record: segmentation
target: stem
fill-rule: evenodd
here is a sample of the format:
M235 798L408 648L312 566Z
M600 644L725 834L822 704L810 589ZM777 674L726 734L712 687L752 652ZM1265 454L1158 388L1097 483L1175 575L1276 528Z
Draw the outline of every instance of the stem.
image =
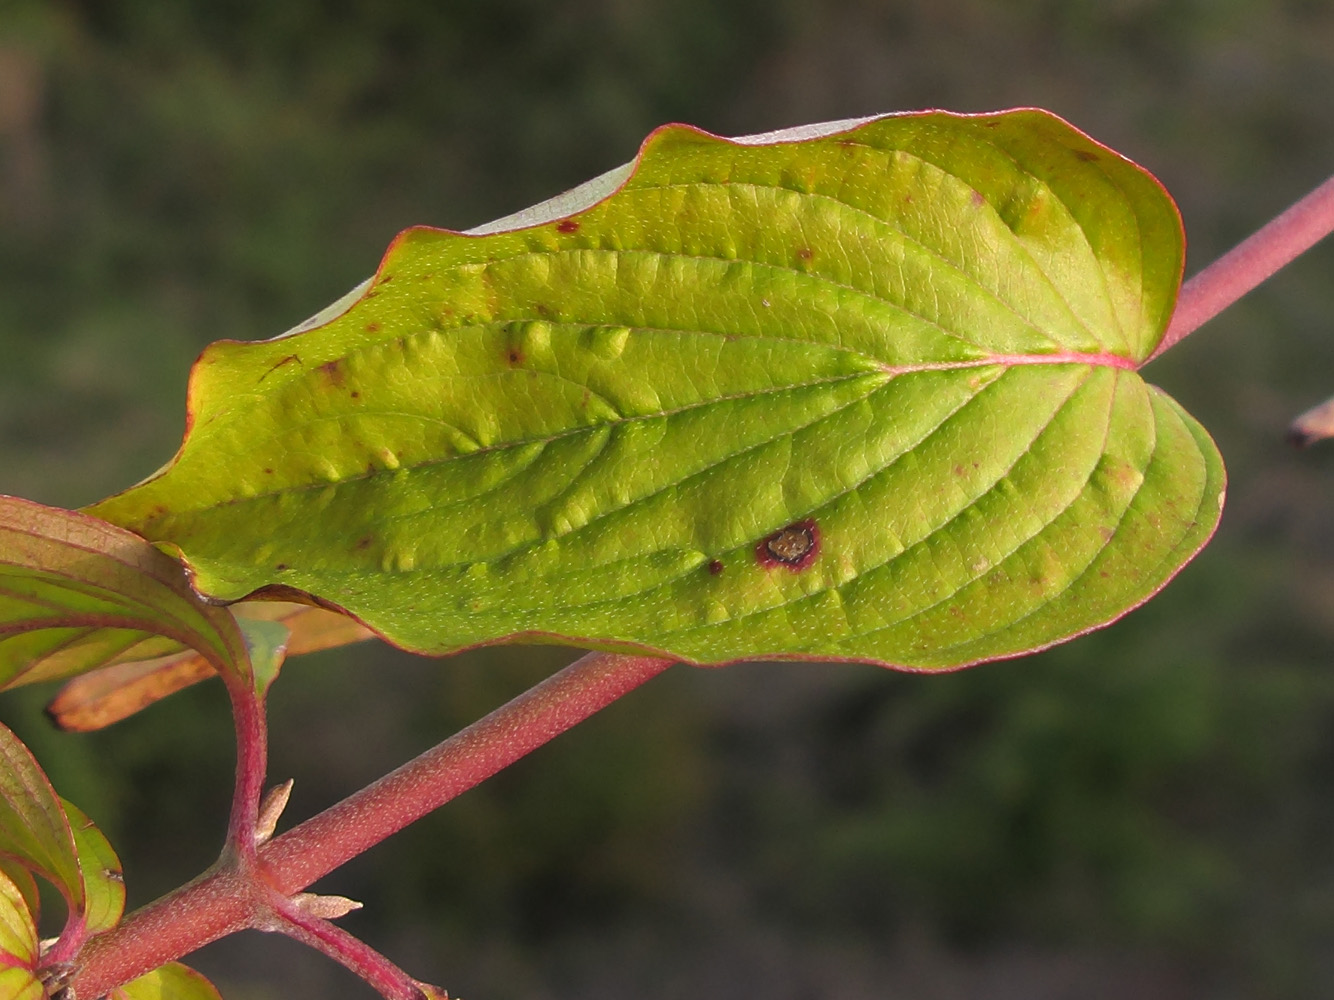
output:
M424 995L417 982L369 945L326 920L302 914L293 907L287 906L278 915L280 923L272 928L319 951L343 965L372 986L388 1000L423 1000Z
M1153 360L1334 230L1334 176L1318 187L1233 249L1192 277L1182 287L1173 316L1163 339L1148 360Z
M592 652L397 770L258 849L258 865L229 848L214 867L189 884L132 913L114 930L90 939L79 956L81 967L69 983L78 997L101 997L117 986L230 933L253 927L275 928L272 892L288 897L385 838L542 745L668 668L672 660ZM255 816L240 786L262 786L262 766L256 770L251 751L238 750L238 786L233 815ZM261 729L249 728L241 744L262 752ZM323 945L336 948L339 938L325 940Z
M251 862L255 859L259 808L267 769L267 725L263 698L254 692L247 680L225 673L223 677L226 682L234 719L237 749L236 775L227 838L228 849Z
M671 666L672 660L599 653L590 653L454 736L358 792L265 845L260 852L261 864L280 891L290 896L401 829L494 774Z

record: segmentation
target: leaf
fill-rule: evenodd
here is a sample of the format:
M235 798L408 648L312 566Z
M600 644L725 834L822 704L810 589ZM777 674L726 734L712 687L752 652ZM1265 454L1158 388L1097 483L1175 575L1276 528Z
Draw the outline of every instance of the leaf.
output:
M305 593L346 610L396 644L432 654L503 640L558 641L611 650L651 650L701 664L778 657L864 660L918 669L948 668L1037 648L1106 624L1155 593L1208 539L1220 515L1225 476L1214 442L1176 403L1136 374L1167 326L1180 278L1184 246L1176 207L1152 176L1047 113L1032 110L988 115L910 114L726 141L680 125L655 131L635 162L551 202L468 234L417 228L395 239L372 282L288 336L261 343L217 342L191 372L188 433L177 456L156 476L89 510L182 553L199 591L220 600Z
M128 656L158 655L186 646L196 650L217 669L227 669L247 678L251 675L244 641L229 611L204 604L190 588L179 563L135 535L87 515L51 508L16 498L0 497L0 688L70 676Z
M27 868L15 860L7 858L0 858L0 873L14 883L20 892L28 910L34 921L40 920L41 908L40 895L36 882L31 873Z
M39 954L38 935L34 916L30 910L23 891L4 873L0 871L0 998L7 1000L45 1000L45 990L35 971Z
M123 659L70 680L46 708L55 724L68 731L91 731L110 725L185 687L213 676L215 671L204 657L190 649L179 649L174 653L149 659ZM286 644L288 656L316 651L370 638L372 632L348 617L324 609L282 602L246 601L229 607L240 621L255 619L279 622L292 632Z
M204 976L182 964L174 962L161 967L111 991L107 1000L222 1000L216 989Z
M93 935L112 929L119 923L124 910L126 896L121 862L107 839L96 826L77 806L62 798L61 802L72 833L79 867L83 881L85 898L83 916L87 933Z
M110 929L118 924L124 908L125 894L120 862L106 838L79 808L57 796L33 756L10 730L0 725L0 854L5 860L0 879L23 897L26 910L35 921L37 911L37 893L29 872L37 873L52 883L65 899L73 922L81 922L84 934L93 935Z
M73 835L60 800L38 764L27 749L9 729L0 724L0 854L14 860L49 881L60 890L72 912L81 912L85 901L84 885Z
M262 699L277 676L285 657L290 634L287 628L279 621L256 619L237 619L246 643L248 656L254 678L254 688Z

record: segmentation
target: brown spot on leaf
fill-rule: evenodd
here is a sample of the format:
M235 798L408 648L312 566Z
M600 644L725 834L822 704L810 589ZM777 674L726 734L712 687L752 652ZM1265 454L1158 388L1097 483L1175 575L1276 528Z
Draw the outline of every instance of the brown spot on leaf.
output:
M524 357L521 351L516 348L512 347L507 350L507 360L512 365L518 365L522 364Z
M354 546L354 551L363 551L371 545L373 540L373 536L367 535L359 539Z
M344 381L344 374L341 369L342 359L335 359L318 366L317 371L326 378L335 386L341 386Z
M1074 155L1080 160L1086 162L1096 162L1100 157L1094 152L1086 150L1075 150Z
M557 231L563 233L573 233L579 231L580 227L580 223L573 219L564 219L557 223Z
M721 574L724 570L724 565L719 559L713 559L707 564L707 568L710 575L716 576Z
M387 284L393 281L396 276L392 274L385 274L378 278L377 284Z
M263 473L268 474L273 474L274 470L268 467L263 468Z
M380 331L380 324L377 322L366 323L364 328L366 332L374 333Z
M804 262L809 262L813 257L813 250L808 247L803 247L797 250L797 257Z
M818 526L814 519L807 519L789 525L771 534L760 541L756 548L756 558L759 565L769 568L781 565L795 572L803 570L813 562L820 550L820 534Z
M979 191L974 190L971 196L972 204L976 207L980 207L986 203L985 196Z
M287 564L283 563L280 563L275 565L275 571L284 571L289 568Z
M353 399L360 399L360 391L353 389L350 393L350 397Z

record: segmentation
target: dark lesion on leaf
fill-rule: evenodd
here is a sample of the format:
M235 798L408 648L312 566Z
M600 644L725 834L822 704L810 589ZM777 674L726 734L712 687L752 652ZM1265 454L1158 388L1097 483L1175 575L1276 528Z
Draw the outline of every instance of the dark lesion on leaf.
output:
M573 219L564 219L557 223L556 227L558 232L567 234L577 232L580 228L580 223Z
M342 363L342 359L333 359L318 366L318 372L326 378L334 386L341 386L344 381L344 373L341 367Z
M716 576L722 574L725 568L723 563L717 559L713 559L708 562L707 569L710 575Z
M803 571L815 560L820 550L820 531L815 519L806 519L788 525L767 536L756 545L756 558L758 563L767 568L783 566L795 572Z

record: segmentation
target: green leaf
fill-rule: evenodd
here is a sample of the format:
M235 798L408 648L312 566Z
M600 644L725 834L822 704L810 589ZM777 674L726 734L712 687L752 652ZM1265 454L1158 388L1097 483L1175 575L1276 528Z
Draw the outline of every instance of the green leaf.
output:
M655 651L702 664L775 657L849 659L934 670L1020 653L1102 626L1151 596L1207 541L1220 515L1225 476L1215 445L1189 414L1138 376L1172 313L1184 252L1178 213L1149 174L1043 111L985 115L911 114L727 141L678 125L655 131L635 162L559 199L468 234L414 228L396 238L373 281L288 336L261 343L217 342L191 373L189 430L178 454L159 474L90 511L180 551L200 592L221 600L307 593L348 611L400 646L432 653L512 639Z
M79 808L57 796L33 756L11 731L0 725L0 856L7 860L0 877L25 899L25 909L36 919L37 891L28 872L35 872L52 883L65 899L73 921L81 922L84 935L98 934L117 925L123 912L125 895L120 862L106 838Z
M135 535L93 517L0 496L0 687L70 676L125 659L161 655L186 646L198 650L214 667L250 677L244 641L230 612L203 603L190 588L179 563Z
M238 618L237 623L243 634L254 679L254 688L262 699L277 676L285 657L291 633L282 621L244 618Z
M0 873L13 882L20 892L30 914L35 921L40 919L41 909L40 894L36 881L28 868L14 859L0 857Z
M40 767L27 749L9 729L0 724L0 854L12 859L46 879L59 889L73 912L81 911L85 900L84 885L73 835L61 802Z
M107 839L96 826L77 806L62 798L61 802L73 836L79 869L83 880L85 897L83 915L86 931L91 936L111 929L119 923L125 906L125 889L121 862Z
M111 991L107 1000L221 1000L220 995L214 986L202 975L182 964L172 962Z
M0 871L0 998L7 1000L45 1000L46 995L42 984L35 971L39 953L38 934L34 917L28 906L24 892L4 873Z

